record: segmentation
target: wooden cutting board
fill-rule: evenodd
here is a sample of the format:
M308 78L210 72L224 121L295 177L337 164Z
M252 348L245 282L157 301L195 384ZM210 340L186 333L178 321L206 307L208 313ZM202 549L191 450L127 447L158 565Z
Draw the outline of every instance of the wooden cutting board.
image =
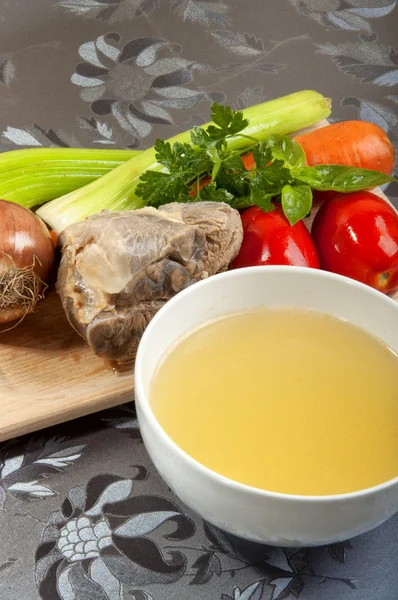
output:
M39 304L36 313L30 315L13 330L0 334L0 441L102 410L106 408L124 403L133 399L133 372L127 372L116 374L106 362L93 354L84 341L70 326L65 316L56 292L52 290L46 299ZM327 125L327 120L319 123L312 129ZM381 197L386 198L380 190L375 190ZM398 293L395 298L398 302Z

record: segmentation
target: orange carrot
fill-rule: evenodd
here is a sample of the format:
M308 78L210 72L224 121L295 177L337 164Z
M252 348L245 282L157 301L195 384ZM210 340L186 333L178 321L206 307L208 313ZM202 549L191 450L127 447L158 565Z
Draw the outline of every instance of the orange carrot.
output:
M313 166L321 164L335 164L375 170L388 174L392 173L394 166L394 149L384 130L372 123L364 121L343 121L297 136L293 138L303 147L308 165ZM247 170L253 169L254 165L253 153L249 152L241 157Z
M304 150L308 165L312 166L320 164L334 164L374 170L388 174L392 173L394 165L394 149L384 130L372 123L364 121L343 121L294 137Z
M379 171L388 174L392 173L394 166L394 149L384 130L372 123L364 121L343 121L326 126L307 133L302 134L294 138L302 147L305 153L307 165L312 166L323 164L332 164L362 168ZM247 171L256 167L252 151L240 156ZM314 200L322 201L336 192L316 192ZM211 181L211 177L204 177L199 184L199 191ZM197 186L194 185L190 195L194 196L197 192Z
M199 184L194 184L191 190L188 195L192 197L197 195L198 191L201 191L203 188L211 182L211 177L207 176L204 176L199 182ZM199 190L198 189L199 186Z
M250 170L254 168L255 164L255 163L252 151L247 153L241 156L242 161L246 169L246 170Z

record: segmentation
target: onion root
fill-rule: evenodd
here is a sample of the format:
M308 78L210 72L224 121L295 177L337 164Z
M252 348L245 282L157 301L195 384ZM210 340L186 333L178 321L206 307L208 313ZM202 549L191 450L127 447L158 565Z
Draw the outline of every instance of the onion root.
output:
M45 292L48 287L34 270L35 266L35 262L30 266L18 268L11 257L7 254L3 253L10 261L10 265L0 271L0 323L7 323L11 321L17 321L12 327L0 330L1 333L14 328L29 314L34 312L37 302L43 298ZM36 256L34 261L38 260Z

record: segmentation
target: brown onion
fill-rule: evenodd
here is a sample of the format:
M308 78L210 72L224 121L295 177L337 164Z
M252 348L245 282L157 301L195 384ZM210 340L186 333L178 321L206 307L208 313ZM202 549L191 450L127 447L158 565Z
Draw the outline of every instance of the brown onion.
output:
M11 202L0 200L0 323L6 323L20 319L33 311L37 303L41 299L46 288L46 283L54 261L54 245L50 234L44 222L31 211Z

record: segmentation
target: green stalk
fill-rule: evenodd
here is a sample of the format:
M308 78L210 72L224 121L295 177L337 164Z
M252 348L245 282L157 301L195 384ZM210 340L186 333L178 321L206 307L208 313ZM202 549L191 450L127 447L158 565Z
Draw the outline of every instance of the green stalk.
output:
M105 165L87 164L76 166L46 166L32 165L24 169L18 168L0 173L0 198L14 202L26 208L33 208L78 189L98 179L123 163L115 161Z
M135 193L141 175L146 169L162 170L161 166L156 162L155 151L152 147L113 170L98 181L94 181L81 189L56 199L40 208L37 213L48 225L58 233L68 226L104 209L113 210L135 209L144 206L143 201ZM243 151L254 142L245 136L251 136L262 142L270 134L288 134L316 123L331 114L330 100L315 91L302 91L245 109L242 116L250 121L248 127L239 135L228 139L228 145L232 150ZM186 131L168 140L172 145L176 142L190 143L190 131ZM209 122L202 127L208 127Z
M115 162L120 164L137 155L140 151L134 150L103 149L47 148L30 148L26 149L8 151L0 153L0 172L10 171L14 169L24 169L35 164L41 166L46 165L55 167L64 166L78 166L83 165L92 166L101 164L105 166L109 164L110 169Z
M0 198L14 202L28 208L32 208L76 190L94 181L138 154L137 150L80 149L61 148L35 148L4 152L0 154Z

